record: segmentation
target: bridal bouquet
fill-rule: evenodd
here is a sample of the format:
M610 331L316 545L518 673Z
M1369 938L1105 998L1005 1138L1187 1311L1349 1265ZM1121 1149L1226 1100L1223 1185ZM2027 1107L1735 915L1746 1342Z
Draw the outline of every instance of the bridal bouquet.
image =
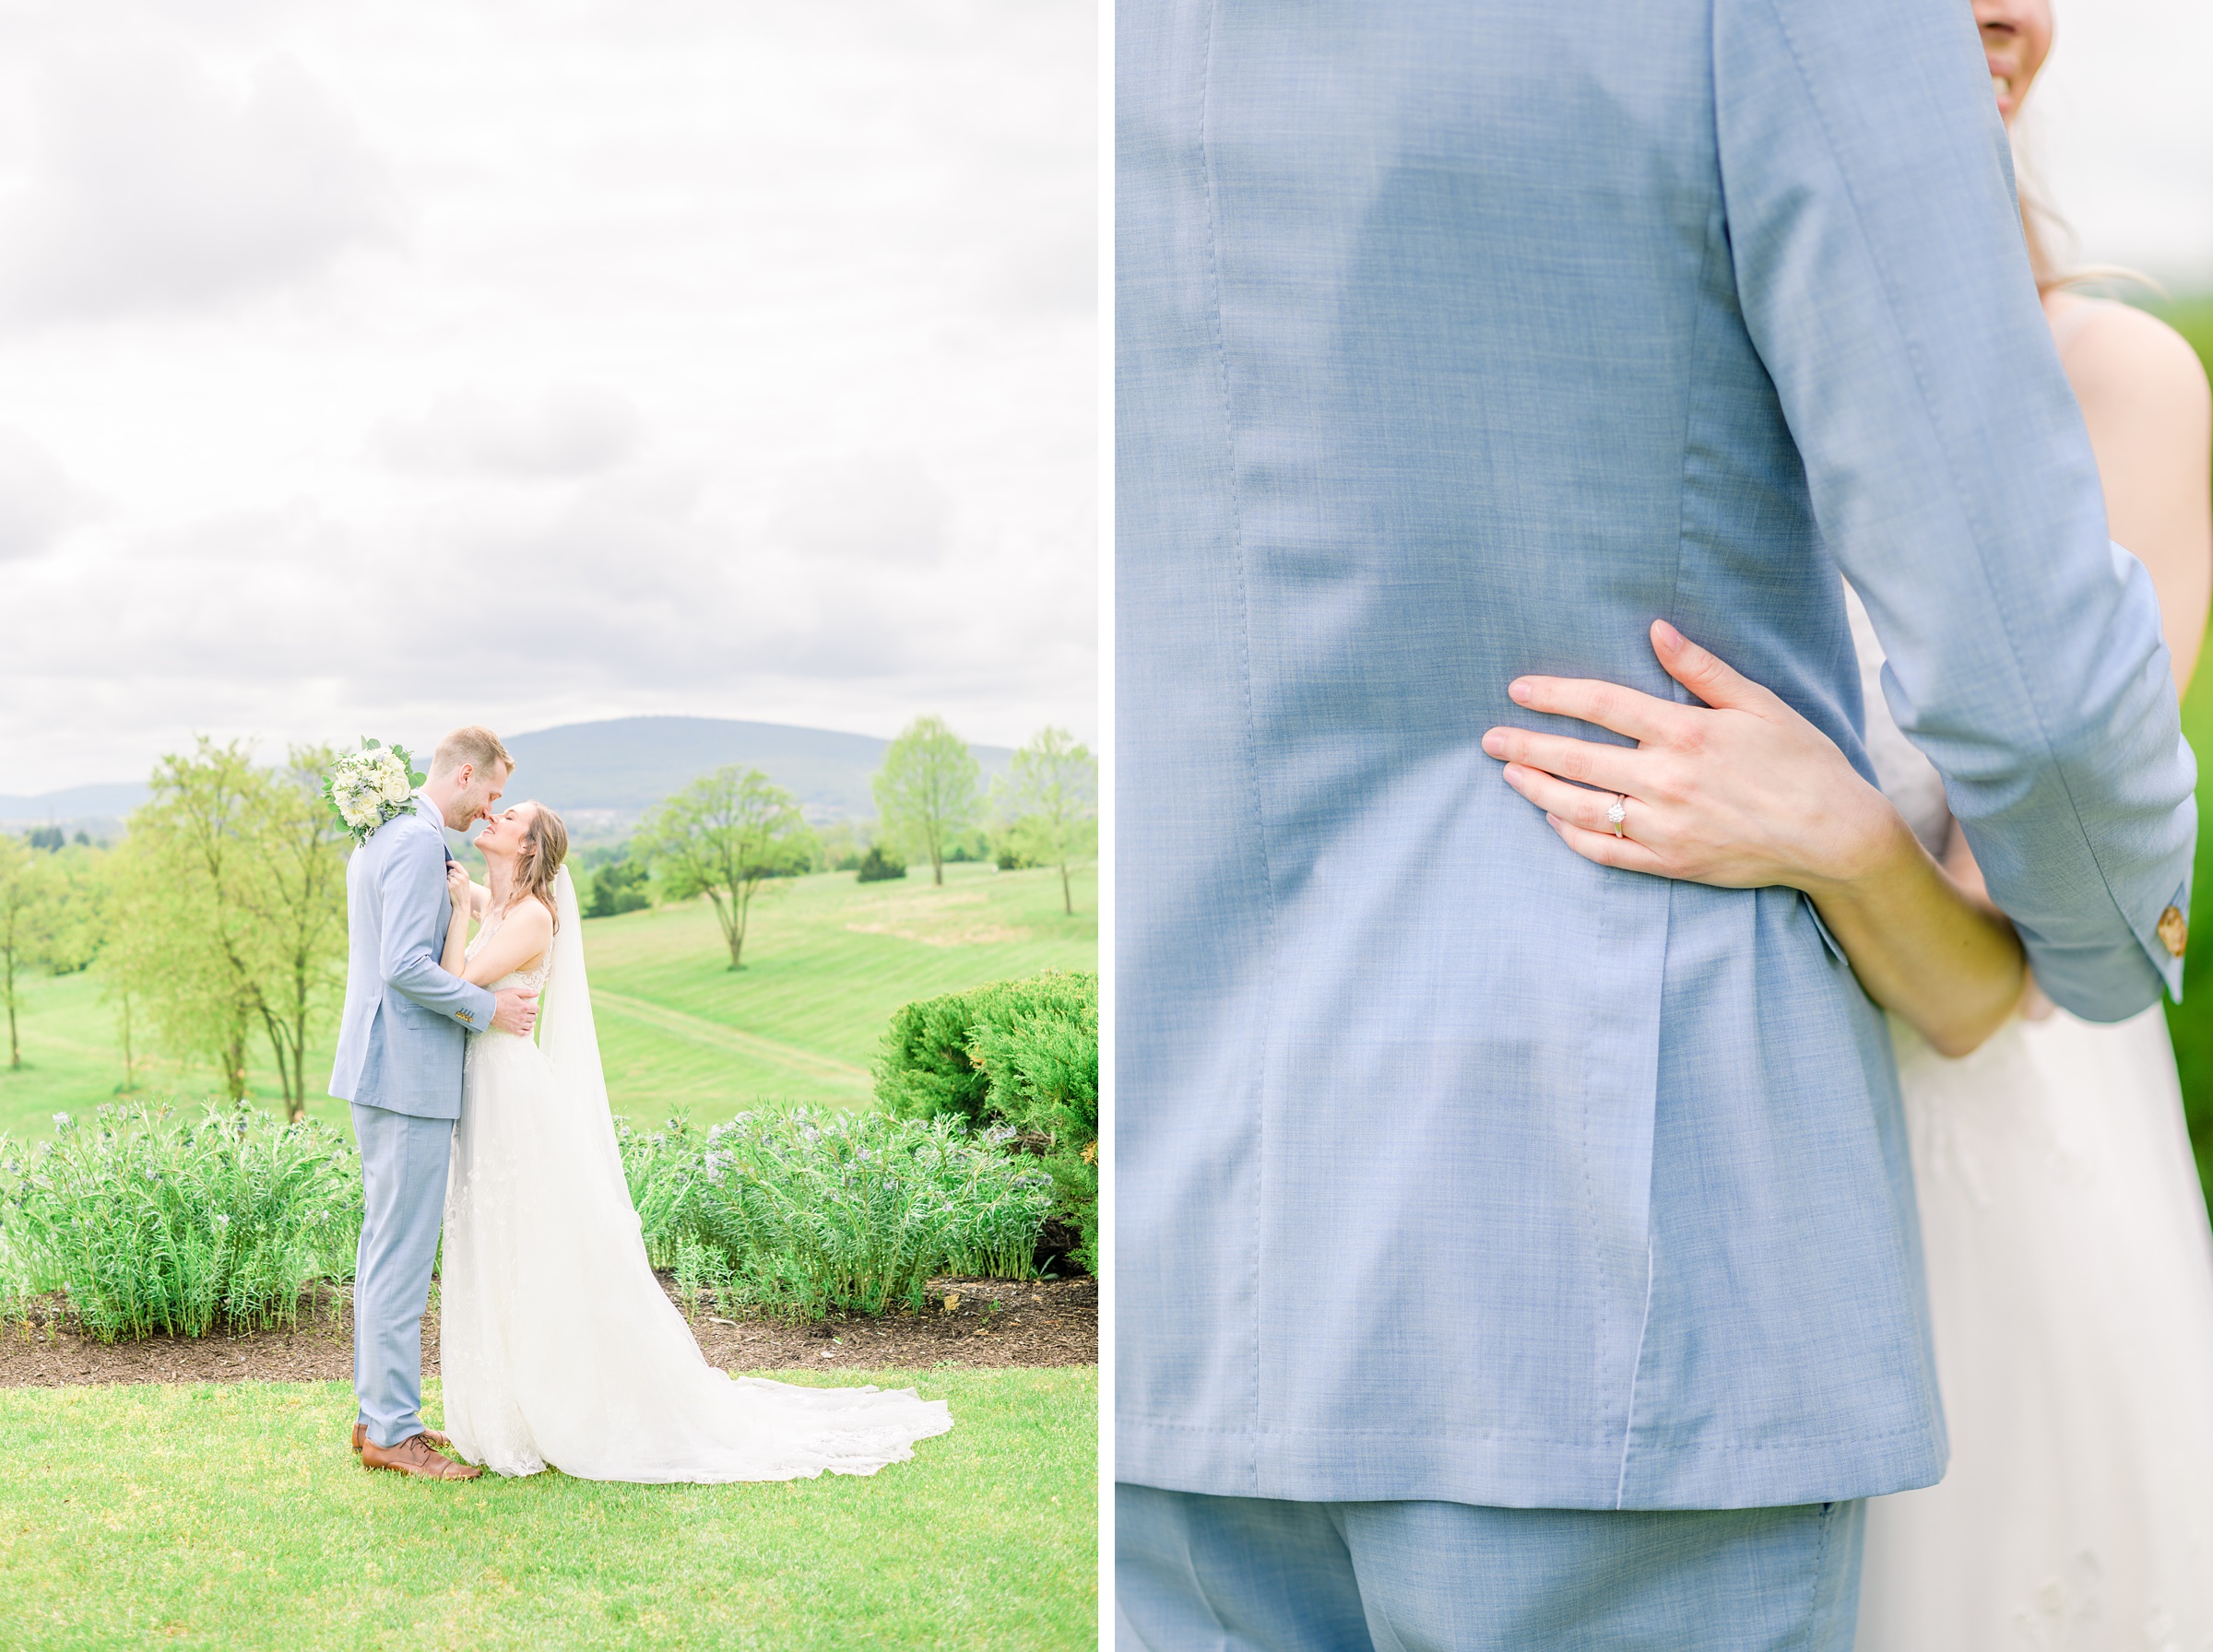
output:
M344 828L352 835L358 847L384 824L405 811L415 787L422 784L425 776L413 769L411 758L404 747L385 745L374 739L364 739L361 750L338 759L324 779L322 793Z

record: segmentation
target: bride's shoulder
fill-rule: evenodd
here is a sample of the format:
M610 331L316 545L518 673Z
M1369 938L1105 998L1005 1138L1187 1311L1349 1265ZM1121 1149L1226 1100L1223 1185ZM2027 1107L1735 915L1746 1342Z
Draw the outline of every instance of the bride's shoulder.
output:
M2204 366L2191 344L2169 324L2133 305L2056 293L2048 302L2054 330L2064 337L2062 362L2087 418L2121 413L2149 427L2180 425L2186 434L2204 423L2213 401Z
M536 939L541 941L551 938L555 926L553 915L542 903L533 897L517 900L502 919L502 927L512 929L516 939L526 941Z

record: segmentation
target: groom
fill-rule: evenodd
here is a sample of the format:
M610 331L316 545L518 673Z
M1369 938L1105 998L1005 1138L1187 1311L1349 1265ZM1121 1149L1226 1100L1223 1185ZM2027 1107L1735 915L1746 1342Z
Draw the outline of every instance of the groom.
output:
M1504 783L1478 742L1500 723L1610 738L1510 703L1517 675L1603 678L1679 699L1646 641L1660 618L1790 702L1868 772L1840 570L1862 593L1889 658L1885 690L1899 723L1946 774L1951 808L2051 997L2093 1021L2129 1017L2177 985L2193 841L2192 773L2145 571L2108 544L2093 459L2031 284L2007 154L1970 8L1957 0L1127 0L1118 13L1118 1618L1125 1648L1846 1648L1852 1637L1863 1497L1935 1482L1947 1455L1924 1316L1912 1188L1886 1025L1793 892L1676 885L1582 861Z
M354 1308L355 1373L359 1413L353 1441L364 1465L431 1479L472 1479L481 1471L443 1455L445 1436L425 1429L420 1417L420 1328L442 1223L453 1127L460 1113L467 1035L491 1026L527 1036L537 1016L536 992L491 992L448 974L439 965L450 919L444 828L459 831L486 815L501 796L514 765L491 730L468 726L448 734L436 748L427 783L413 799L412 810L381 826L349 859L348 879L350 969L330 1094L349 1102L364 1174L365 1219L358 1250Z

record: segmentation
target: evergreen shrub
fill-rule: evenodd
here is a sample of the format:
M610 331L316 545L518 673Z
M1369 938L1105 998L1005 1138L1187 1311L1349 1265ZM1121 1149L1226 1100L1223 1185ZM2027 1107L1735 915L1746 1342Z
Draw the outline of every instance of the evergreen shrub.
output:
M907 876L907 868L903 859L887 855L882 845L872 845L858 865L857 880L861 883L904 879Z
M1096 1270L1098 978L1083 971L1050 973L908 1004L894 1013L874 1067L878 1099L888 1114L905 1118L954 1117L976 1130L998 1133L1016 1150L1037 1153L1054 1182L1056 1217L1080 1234L1073 1258L1087 1270Z
M651 903L646 886L649 870L643 863L624 857L610 861L593 869L590 874L590 897L581 914L589 918L606 917L647 908Z

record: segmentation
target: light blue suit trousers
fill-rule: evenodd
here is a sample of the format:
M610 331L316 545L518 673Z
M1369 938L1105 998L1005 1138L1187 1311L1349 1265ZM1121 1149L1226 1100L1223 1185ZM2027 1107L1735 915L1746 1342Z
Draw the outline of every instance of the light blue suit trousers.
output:
M1849 1652L1853 1640L1865 1505L1860 1502L1728 1512L1510 1511L1438 1502L1314 1503L1208 1496L1126 1484L1117 1487L1117 1625L1118 1652Z
M354 1302L354 1368L359 1418L378 1446L392 1446L422 1430L420 1325L439 1245L455 1121L389 1111L356 1102L350 1107L364 1177L364 1224L359 1244Z

